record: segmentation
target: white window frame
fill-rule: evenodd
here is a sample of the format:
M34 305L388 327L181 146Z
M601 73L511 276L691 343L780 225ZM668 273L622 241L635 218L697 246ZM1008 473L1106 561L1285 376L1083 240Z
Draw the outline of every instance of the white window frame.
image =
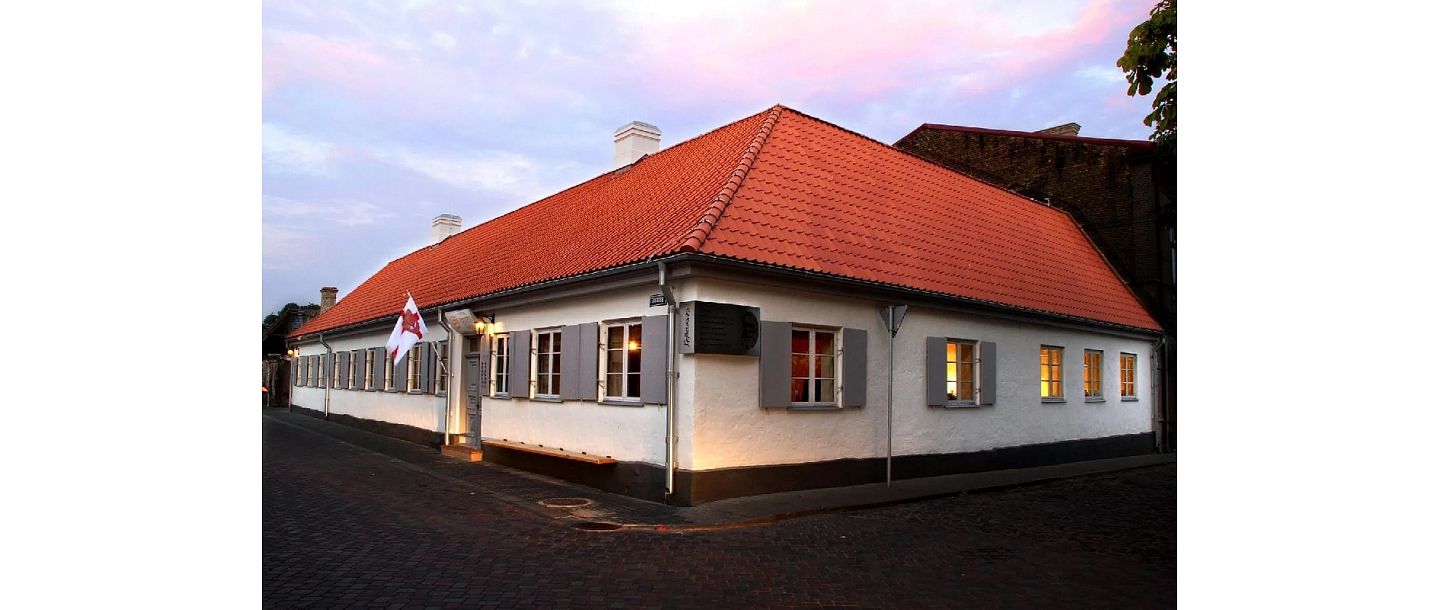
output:
M955 339L946 339L946 391L947 405L978 405L980 386L980 360L979 356L980 342L975 340ZM962 392L962 379L961 372L966 368L963 359L961 346L970 346L970 361L968 367L970 374L970 383L971 387L969 397L963 397ZM952 384L955 389L954 396L950 391ZM951 350L954 346L954 358L952 361Z
M491 360L491 379L492 397L510 398L513 382L509 373L509 360L513 355L512 335L508 333L501 333L493 336L491 340L492 349Z
M341 376L339 352L331 352L330 355L331 382L329 387L333 389L341 389L340 382Z
M422 365L420 361L421 353L421 344L418 342L409 349L407 360L406 381L406 393L417 393L423 391L421 375Z
M365 349L364 379L363 386L364 390L374 390L374 370L375 349Z
M393 391L395 388L395 363L389 352L385 351L383 391Z
M346 389L353 390L358 390L362 387L354 384L355 370L359 364L359 351L351 350L347 359L347 369L345 377L346 385Z
M438 341L434 343L434 349L436 364L433 371L435 386L435 393L438 397L447 395L449 358L449 346L448 341Z
M629 353L634 351L637 366L642 362L644 345L643 325L640 319L604 323L602 332L601 387L602 401L636 403L641 402L641 370L632 370ZM618 373L610 370L611 352L621 352L621 369ZM611 329L622 328L620 347L611 347ZM611 375L620 375L620 394L611 394ZM628 346L633 342L631 330L641 331L640 339L633 349Z
M536 398L558 399L560 394L561 364L561 354L564 347L561 337L561 329L554 328L534 331L536 349L532 368L536 390ZM540 363L548 357L547 366L550 372L542 373ZM544 351L542 338L548 338L548 351ZM561 344L556 350L557 342ZM547 387L550 391L543 391Z
M1136 371L1137 363L1138 359L1136 354L1124 352L1120 353L1120 395L1122 401L1138 401ZM1128 381L1127 378L1127 359L1130 366L1128 368Z
M1040 349L1040 394L1042 402L1064 402L1064 350L1063 346L1042 345ZM1056 392L1046 392L1052 389Z
M1105 401L1104 392L1104 350L1085 349L1084 353L1085 401L1090 402L1101 402Z
M840 403L840 393L839 380L841 369L840 357L843 350L840 344L842 333L839 328L792 326L790 341L791 366L790 370L791 386L791 405L801 407L838 407ZM832 354L816 354L815 350L817 333L830 334ZM831 377L819 377L815 375L816 359L824 355L831 359ZM796 332L805 332L808 336L807 352L803 354L793 351L793 339ZM814 400L818 381L826 380L830 381L831 400ZM795 381L804 379L806 392L813 400L805 401L795 401ZM805 377L795 377L794 372L795 356L806 356Z

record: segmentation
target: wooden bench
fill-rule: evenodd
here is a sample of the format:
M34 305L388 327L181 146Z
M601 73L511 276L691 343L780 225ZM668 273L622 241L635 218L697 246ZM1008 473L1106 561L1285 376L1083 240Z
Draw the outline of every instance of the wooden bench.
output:
M483 461L483 452L479 449L463 445L448 444L442 446L441 450L442 454L473 462Z
M490 440L483 440L482 446L490 446L533 453L594 464L612 464L616 462L613 458L540 446L517 442Z

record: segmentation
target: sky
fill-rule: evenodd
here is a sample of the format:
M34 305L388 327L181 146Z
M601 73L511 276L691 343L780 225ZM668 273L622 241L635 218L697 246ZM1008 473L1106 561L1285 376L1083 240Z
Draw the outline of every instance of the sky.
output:
M661 127L663 149L779 103L889 144L926 122L1031 132L1072 121L1081 125L1081 136L1147 140L1151 130L1142 124L1152 98L1128 97L1118 60L1130 30L1149 15L1153 0L825 2L463 2L387 1L365 2L264 2L261 12L261 123L262 317L289 302L318 302L321 286L336 286L341 299L385 264L429 243L434 216L454 213L469 228L610 170L614 130L635 119Z

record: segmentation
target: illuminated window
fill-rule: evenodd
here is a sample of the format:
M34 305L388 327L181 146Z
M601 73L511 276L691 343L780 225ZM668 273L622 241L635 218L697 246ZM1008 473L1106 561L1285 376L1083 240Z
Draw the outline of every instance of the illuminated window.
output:
M1063 371L1062 366L1063 348L1058 347L1042 346L1040 350L1040 374L1041 398L1058 401L1063 399Z
M976 398L977 357L978 348L976 342L949 340L946 347L946 396L948 401L967 402L974 402Z
M791 329L791 402L795 404L835 404L835 377L836 333L832 331L804 329Z
M560 392L560 376L561 368L560 359L562 343L560 330L537 332L536 369L537 395L556 397Z
M412 346L408 352L406 378L407 383L406 388L406 392L418 391L422 389L422 383L421 376L422 364L420 360L421 354L421 347L418 343Z
M364 389L369 390L375 390L374 383L375 350L371 349L364 350L365 355L365 359L363 372L364 376Z
M395 362L387 350L384 365L384 391L391 391L395 389Z
M1086 399L1096 401L1103 400L1103 351L1086 349L1084 353L1085 359L1084 363L1085 393Z
M1120 360L1120 376L1121 396L1122 400L1138 400L1136 392L1135 374L1136 364L1136 354L1121 353Z
M501 396L508 396L510 391L509 378L510 336L506 335L496 335L493 340L493 363L491 369L494 373L494 394Z
M642 334L642 325L638 323L627 323L607 326L606 333L605 386L604 396L608 399L636 400L640 398Z

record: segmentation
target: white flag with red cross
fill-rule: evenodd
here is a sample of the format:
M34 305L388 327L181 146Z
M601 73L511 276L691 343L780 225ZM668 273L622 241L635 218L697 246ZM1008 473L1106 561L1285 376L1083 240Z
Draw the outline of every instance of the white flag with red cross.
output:
M398 365L401 357L409 351L414 344L423 339L428 331L412 297L407 294L407 302L387 342L386 347L393 362Z

